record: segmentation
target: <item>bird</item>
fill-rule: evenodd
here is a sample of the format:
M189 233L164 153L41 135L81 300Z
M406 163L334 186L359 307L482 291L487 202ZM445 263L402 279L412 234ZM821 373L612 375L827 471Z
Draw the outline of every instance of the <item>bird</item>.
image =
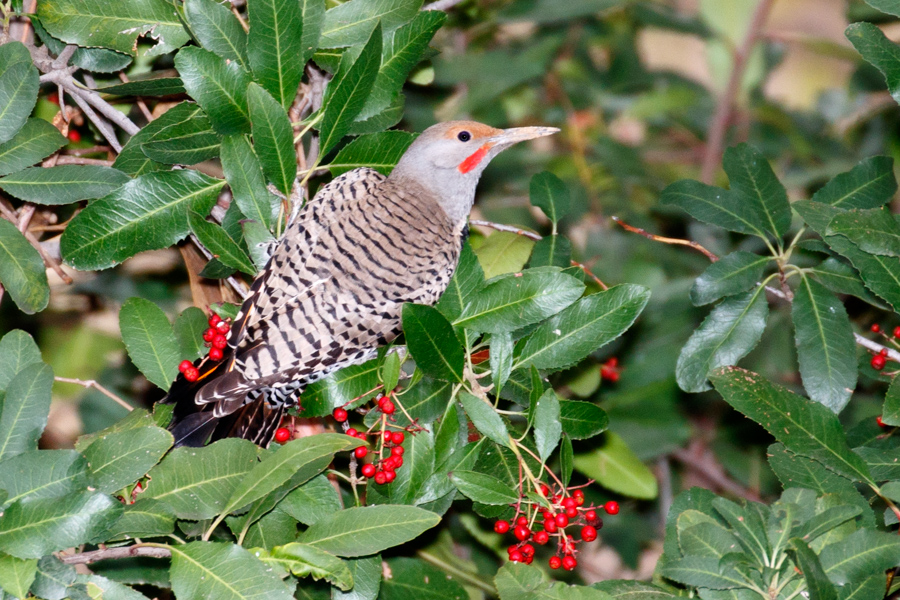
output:
M372 359L380 348L401 335L401 313L404 303L435 305L451 280L468 232L468 220L480 176L493 158L513 144L559 132L557 128L536 126L500 129L472 121L449 121L430 126L415 139L387 177L372 168L356 168L335 178L306 203L271 250L270 258L253 283L228 332L221 361L197 360L194 382L179 374L163 401L175 404L170 428L177 446L201 446L226 437L244 438L264 447L269 445L287 408L296 406L302 389L342 368Z

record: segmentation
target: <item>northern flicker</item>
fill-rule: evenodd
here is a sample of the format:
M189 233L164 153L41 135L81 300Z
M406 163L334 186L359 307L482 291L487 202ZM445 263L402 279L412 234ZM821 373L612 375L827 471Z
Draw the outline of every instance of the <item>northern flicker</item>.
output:
M527 127L502 130L468 120L436 124L417 137L388 177L368 168L357 168L338 177L324 187L303 208L277 244L264 270L259 274L232 325L222 361L196 364L200 374L193 383L179 375L165 401L176 403L171 429L178 445L196 446L225 437L242 437L264 446L270 442L286 408L293 406L304 387L344 367L371 359L382 345L388 344L401 333L401 310L404 303L434 304L445 290L456 267L478 181L486 166L498 153L518 142L556 133L558 128Z

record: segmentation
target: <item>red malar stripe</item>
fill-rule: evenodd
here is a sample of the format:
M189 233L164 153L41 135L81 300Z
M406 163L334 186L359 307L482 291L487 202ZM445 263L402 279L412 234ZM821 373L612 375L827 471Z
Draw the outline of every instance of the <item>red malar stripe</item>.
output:
M458 167L459 171L464 174L469 172L473 169L484 159L491 147L491 144L485 144L479 148L476 152L466 158Z

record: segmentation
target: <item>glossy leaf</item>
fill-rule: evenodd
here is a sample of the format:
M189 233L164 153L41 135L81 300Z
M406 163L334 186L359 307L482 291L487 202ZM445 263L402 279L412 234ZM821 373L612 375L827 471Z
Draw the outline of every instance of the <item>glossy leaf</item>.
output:
M0 282L21 311L27 314L33 314L46 308L49 302L50 291L43 259L37 251L12 223L4 219L0 219Z
M156 304L148 300L135 297L125 301L119 314L119 323L122 337L132 361L145 376L150 381L162 389L167 390L178 374L178 366L181 361L178 343L172 328L165 314Z
M174 441L171 433L158 427L144 427L120 432L101 437L92 443L83 453L89 468L89 477L92 487L102 492L111 493L140 479L159 461L172 445Z
M174 123L153 134L151 138L143 143L140 148L144 155L156 162L163 164L175 164L190 165L202 162L218 156L220 150L221 138L213 128L208 118L195 105L185 104L186 108L194 105L195 116L188 120Z
M721 590L744 587L745 581L734 569L720 568L719 559L714 557L687 556L682 558L670 561L662 568L661 573L666 578L692 586Z
M821 285L803 275L797 288L792 306L792 314L801 375L805 389L811 398L838 414L846 405L856 386L857 374L855 342L850 322L843 304Z
M21 559L7 555L0 555L0 588L14 598L26 598L37 573L37 559Z
M186 93L180 77L153 77L152 78L144 79L137 78L129 82L97 88L98 93L126 96L126 95L143 96L163 96L181 94Z
M612 600L608 594L600 590L589 587L572 585L557 581L546 581L541 570L529 568L525 564L507 563L498 571L494 580L500 600Z
M383 579L378 597L381 600L464 600L466 596L466 590L457 578L443 570L418 558L397 557L387 561L386 569L391 573L391 577Z
M54 126L42 119L31 118L7 141L0 143L0 176L4 176L30 166L52 154L65 145L67 141Z
M463 378L463 372L465 360L465 352L455 333L451 324L435 309L429 306L410 304L405 304L402 311L403 325L409 351L418 366L423 372L439 379L461 382Z
M865 60L875 66L884 76L888 89L895 101L900 102L900 49L882 33L878 27L870 23L854 23L845 29L845 35Z
M350 508L338 512L325 519L319 521L300 534L297 541L310 545L341 557L353 557L370 555L414 539L440 522L440 517L434 513L417 507L393 505L374 506Z
M709 266L695 281L691 291L691 301L696 306L700 306L714 302L723 297L739 294L748 290L760 282L767 263L772 260L771 257L763 256L748 252L736 251L726 256Z
M7 492L6 505L24 498L42 498L57 497L87 489L86 462L83 456L74 450L29 450L11 458L5 459L0 464L0 490Z
M900 256L900 226L890 211L883 208L873 209L855 209L842 212L834 217L827 227L826 235L842 235L848 238L862 251L885 256Z
M866 289L860 276L853 267L831 256L818 265L809 269L808 274L832 292L838 294L845 294L855 296L871 304L879 305L880 301L870 292Z
M61 251L66 262L77 269L84 270L108 268L142 251L165 248L184 238L189 232L188 211L192 210L205 214L209 212L225 182L211 178L193 170L150 172L129 182L111 194L90 204L72 220L61 238Z
M16 374L8 384L0 411L0 461L4 460L37 448L37 443L46 425L50 406L53 372L51 367L41 362L37 362L23 368Z
M24 125L36 103L39 85L39 74L32 62L30 54L24 45L17 41L7 41L0 49L0 143L9 141Z
M472 471L459 471L451 472L450 478L462 494L474 501L492 505L505 505L515 503L519 497L517 493L506 484L493 476Z
M547 389L534 406L534 416L533 433L538 454L542 460L546 461L558 445L562 432L562 426L560 416L560 401L554 389Z
M734 190L726 190L691 180L682 180L669 185L663 190L659 202L680 207L696 219L735 232L754 235L765 238L765 225L761 215L751 207L744 196Z
M495 386L495 391L498 397L512 370L514 344L510 332L492 334L490 342L490 352L489 356L492 375L492 380Z
M490 404L474 396L463 389L459 394L459 399L469 419L479 432L501 446L510 446L509 433L503 420Z
M620 336L632 325L645 306L649 298L649 291L641 286L627 284L613 287L608 290L585 297L543 323L517 349L517 357L513 369L532 365L539 369L561 369L575 364L592 352Z
M11 381L19 372L29 365L41 362L41 353L31 336L22 330L15 329L5 334L0 340L0 392L4 392Z
M895 376L890 385L886 394L882 415L883 422L894 427L900 425L900 377Z
M349 569L353 579L353 588L346 592L336 589L332 589L332 600L374 600L378 597L382 578L382 560L380 555L354 559L344 559L344 563Z
M870 482L871 478L863 460L849 449L843 428L835 415L822 405L797 395L782 387L774 385L757 374L734 367L725 367L710 377L716 389L733 407L764 427L779 441L795 453L817 460L835 472L853 480Z
M315 581L324 579L339 589L345 591L351 589L354 585L353 577L346 563L332 554L309 545L298 543L290 543L273 548L271 554L261 556L261 560L266 563L278 565L298 577L312 577Z
M297 172L297 159L293 142L293 132L286 112L266 90L255 83L251 83L248 89L248 99L254 146L266 177L285 195L290 194Z
M196 211L189 211L188 218L191 229L203 245L223 264L232 268L237 269L252 276L256 274L256 268L241 246L231 239L222 227L208 221Z
M740 144L726 150L723 159L723 168L729 177L731 191L736 192L743 196L757 215L757 220L762 221L766 230L776 238L781 238L786 234L791 222L791 211L785 188L776 177L768 162L759 151L747 144Z
M835 176L812 196L811 200L844 209L870 209L880 207L892 198L897 189L897 182L893 172L893 158L886 156L875 156L863 160L850 171Z
M0 189L20 199L44 205L60 205L86 199L98 198L111 192L130 180L128 176L117 170L109 167L88 165L61 165L53 167L32 167L0 178Z
M416 17L422 5L422 0L356 0L342 4L326 12L319 48L334 48L352 46L363 43L368 39L373 29L379 24L386 34L391 32Z
M309 61L318 48L326 13L325 0L300 0L302 15L301 53L297 60L304 65Z
M261 223L267 228L271 227L279 206L279 199L267 189L260 162L246 136L224 136L221 146L221 162L235 201L244 216Z
M62 600L67 596L68 588L76 579L75 566L64 564L52 554L39 559L35 580L31 588L31 592L38 597L47 600Z
M304 52L304 15L301 3L295 0L259 0L248 6L250 28L248 49L250 65L255 78L275 99L285 109L289 108L296 95L306 61L309 55ZM304 4L310 1L304 0Z
M310 416L324 416L330 414L334 408L347 404L358 398L358 402L366 401L374 397L374 388L379 385L378 375L379 369L379 360L373 360L362 364L348 367L340 370L326 378L307 387L304 391L303 400L304 414Z
M532 204L540 208L550 220L553 225L553 230L555 235L557 223L571 211L571 201L568 189L563 181L551 173L546 171L535 175L531 178L529 198Z
M184 16L194 35L202 47L214 53L227 60L236 61L246 68L249 66L247 56L247 34L235 16L224 6L212 0L186 0L184 4Z
M207 353L202 336L208 327L207 316L202 310L196 307L188 307L177 318L174 325L174 332L178 342L180 356L190 360L194 360Z
M572 245L566 238L560 235L550 235L543 238L535 244L532 253L530 264L531 268L544 266L567 267L571 264Z
M381 133L368 134L360 136L342 148L327 167L335 177L353 169L363 167L372 168L385 175L390 173L403 154L416 138L416 134L399 131L386 131Z
M654 499L658 493L657 482L654 475L638 458L622 439L614 433L607 432L603 444L590 452L582 454L576 453L574 457L574 468L586 476L595 480L604 487L627 496L643 499Z
M719 367L735 364L752 350L758 343L767 323L768 305L763 288L759 286L756 290L724 300L707 317L701 325L692 335L681 351L676 368L676 378L682 390L690 392L698 392L710 389L707 379L710 373Z
M468 243L463 243L461 250L458 264L447 288L436 305L437 309L450 320L455 320L460 315L472 296L481 288L484 282L484 273L478 258Z
M138 537L152 537L168 535L174 531L175 523L175 512L165 503L156 499L139 497L133 504L127 504L122 515L111 528L109 533L110 539L124 539Z
M340 67L326 89L324 100L323 116L320 126L320 142L322 155L327 154L350 129L355 119L362 110L377 76L381 61L382 43L382 26L380 22L372 32L358 57L354 58L349 52L342 56ZM348 3L326 13L326 19L329 14L345 6L354 6Z
M289 600L293 597L287 587L272 570L246 550L234 544L226 543L193 542L188 544L171 546L172 551L171 582L173 593L181 600L199 600L203 598L217 598L233 600Z
M868 529L860 529L843 539L824 548L818 557L829 579L834 583L841 585L896 566L900 561L900 539L890 533Z
M588 439L606 430L609 420L604 410L590 402L574 400L560 400L560 419L563 431L569 438L576 440Z
M500 231L491 234L485 242L479 246L476 253L485 278L490 279L499 275L521 271L530 257L535 242L529 238L513 233Z
M249 133L250 125L247 103L247 87L250 81L248 73L235 61L230 62L206 50L196 47L186 47L179 51L175 58L175 64L181 76L185 88L203 109L216 131L223 135Z
M306 525L311 525L329 517L343 508L340 497L326 475L318 475L302 485L290 491L279 505L279 509L283 510L300 522Z

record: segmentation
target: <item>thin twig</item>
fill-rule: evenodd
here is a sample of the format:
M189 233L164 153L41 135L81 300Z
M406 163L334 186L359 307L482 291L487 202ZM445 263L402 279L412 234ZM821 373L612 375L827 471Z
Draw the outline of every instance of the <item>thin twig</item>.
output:
M75 101L85 114L94 124L114 149L116 153L120 153L122 149L122 145L118 140L113 129L110 124L93 110L85 99L78 94L70 94Z
M110 160L86 158L68 155L57 155L56 165L87 165L110 166L115 162Z
M719 99L711 123L701 169L701 181L711 185L723 152L725 135L732 116L735 100L739 92L748 61L760 34L761 29L773 4L773 0L759 0L743 41L733 54L733 61L730 76L724 92Z
M436 1L424 6L421 10L438 10L445 11L463 2L465 0L436 0Z
M854 337L857 343L858 344L876 353L876 354L886 350L887 354L887 357L891 358L893 361L900 362L900 353L896 350L873 341L859 334L854 332Z
M103 560L136 557L171 558L171 550L163 547L155 546L151 546L132 545L134 546L109 548L70 555L63 554L59 554L58 557L64 564L89 564Z
M702 253L713 262L719 261L719 257L705 248L695 241L682 239L665 237L652 234L643 229L631 226L624 222L619 217L613 216L612 220L626 230L630 232L638 234L651 240L667 244L688 246Z
M124 400L96 381L94 380L84 380L72 378L68 378L56 376L54 379L59 382L80 385L86 388L94 388L114 401L121 406L131 412L134 408Z
M151 123L154 119L153 115L147 106L143 98L137 97L136 99L136 103L147 121ZM124 83L128 83L129 79L124 72L119 72L119 76L120 80Z
M739 497L754 501L761 501L760 497L755 491L745 488L738 483L730 479L721 471L692 453L685 449L679 449L672 452L670 455L688 467L696 471L721 489Z

